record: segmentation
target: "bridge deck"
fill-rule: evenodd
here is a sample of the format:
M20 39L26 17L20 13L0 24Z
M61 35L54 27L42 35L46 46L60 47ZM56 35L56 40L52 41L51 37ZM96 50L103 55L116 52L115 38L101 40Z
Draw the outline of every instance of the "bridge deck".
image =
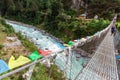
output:
M119 80L118 77L117 67L116 62L114 49L113 36L111 36L110 31L109 31L106 36L105 38L100 45L96 51L96 52L95 54L86 67L86 68L83 69L83 70L76 79L77 80Z

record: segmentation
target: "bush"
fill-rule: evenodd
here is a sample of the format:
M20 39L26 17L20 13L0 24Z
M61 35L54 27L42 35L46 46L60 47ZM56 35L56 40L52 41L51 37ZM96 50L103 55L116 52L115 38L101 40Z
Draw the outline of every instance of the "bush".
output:
M91 34L89 35L93 35L95 32L100 31L109 25L109 21L106 21L102 19L98 20L93 20L88 23L87 24L87 32Z
M1 43L0 45L0 49L2 49L4 47Z
M34 44L34 43L30 41L19 32L15 34L19 37L18 38L27 49L32 52L38 49Z
M40 64L37 64L35 68L34 69L34 70L31 80L66 80L64 76L63 78L64 74L62 72L58 72L58 67L55 65L53 65L49 68L44 66ZM49 77L50 75L50 79Z
M5 20L1 18L0 17L0 22L4 27L3 31L8 35L11 35L9 36L14 35L15 32L12 26L8 24L6 24Z

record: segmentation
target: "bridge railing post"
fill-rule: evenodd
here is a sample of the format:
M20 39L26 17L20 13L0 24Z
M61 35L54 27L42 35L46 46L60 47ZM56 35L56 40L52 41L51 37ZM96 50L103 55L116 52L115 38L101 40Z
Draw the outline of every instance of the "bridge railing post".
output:
M30 80L34 69L36 64L35 64L31 66L30 66L28 71L27 72L23 74L23 78L25 78L25 80Z

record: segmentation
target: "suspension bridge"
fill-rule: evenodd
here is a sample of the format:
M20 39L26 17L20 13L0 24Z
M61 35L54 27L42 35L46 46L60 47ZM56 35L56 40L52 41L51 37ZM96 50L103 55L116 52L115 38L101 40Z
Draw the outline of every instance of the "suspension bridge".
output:
M103 40L95 52L94 56L92 58L87 65L83 70L80 70L80 71L74 79L75 80L119 80L118 76L117 65L116 66L115 52L113 38L113 36L111 36L110 29L113 25L115 25L116 20L117 16L118 15L116 15L110 25L99 33L98 35L94 35L99 37L102 34L106 34L105 38ZM72 48L79 46L77 45L81 45L81 46L87 42L85 41L82 42L80 42L74 43L76 44L71 47L68 47L65 49L58 52L56 52L47 56L46 57L39 60L37 60L31 63L14 70L11 70L13 71L7 73L0 76L0 80L21 71L27 68L29 68L29 70L25 73L28 74L29 74L27 78L26 76L26 80L30 80L30 79L32 75L33 70L35 66L35 64L38 64L40 62L44 61L44 60L52 58L60 53L65 51L67 50L70 55ZM88 41L90 41L89 39ZM72 76L72 73L71 74Z
M117 64L116 66L115 52L113 40L113 36L111 36L110 30L109 30L106 36L102 42L99 46L95 53L95 54L90 61L86 67L86 68L83 69L83 70L75 80L120 80L118 79Z

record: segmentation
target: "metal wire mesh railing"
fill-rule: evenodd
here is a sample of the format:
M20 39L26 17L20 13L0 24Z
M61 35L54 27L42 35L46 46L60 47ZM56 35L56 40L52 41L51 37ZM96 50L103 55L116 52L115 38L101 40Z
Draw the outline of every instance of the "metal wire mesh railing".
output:
M116 62L114 49L114 45L113 36L111 36L110 29L105 38L100 45L96 51L95 54L90 61L86 67L87 68L84 68L82 72L74 79L77 80L119 80L118 77L117 67ZM110 27L114 25L115 21L114 20L112 24L111 22L112 25Z

